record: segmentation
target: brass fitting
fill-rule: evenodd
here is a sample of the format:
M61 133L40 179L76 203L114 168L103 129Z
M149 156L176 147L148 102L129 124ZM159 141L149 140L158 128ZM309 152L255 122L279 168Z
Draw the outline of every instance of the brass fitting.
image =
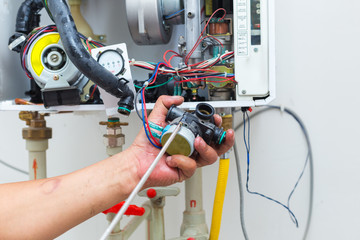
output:
M40 114L37 112L33 112L23 111L19 113L19 115L20 120L22 120L26 122L27 128L23 128L22 132L23 138L23 139L30 140L47 140L52 138L52 130L51 128L47 128L46 125L45 116L49 116L49 114Z
M225 131L226 131L233 128L233 116L231 115L224 115L226 116L222 116L222 127L224 130Z
M125 136L126 135L122 134L122 130L121 126L128 126L128 123L124 123L120 122L119 118L109 118L107 122L101 122L98 124L107 126L107 134L104 135L105 141L104 141L106 146L111 148L120 147L124 145L125 143Z

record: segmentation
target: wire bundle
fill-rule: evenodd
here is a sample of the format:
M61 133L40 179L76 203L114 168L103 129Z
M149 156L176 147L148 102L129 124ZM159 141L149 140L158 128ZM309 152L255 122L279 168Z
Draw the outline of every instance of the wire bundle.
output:
M198 39L195 44L191 49L186 56L182 56L182 55L172 50L167 50L163 55L164 67L157 69L157 73L166 75L170 74L179 78L174 78L177 83L194 82L192 81L201 82L216 82L214 83L228 82L230 81L236 83L234 74L226 73L213 70L210 68L219 63L221 63L234 57L234 51L225 51L224 53L207 60L196 63L189 65L188 62L194 52L199 46L202 42L208 39L212 40L223 49L223 45L218 39L214 37L209 35L203 36L211 20L217 12L224 11L224 14L220 20L224 19L226 15L226 10L222 8L219 8L211 15L204 27ZM155 71L158 65L155 63L142 61L138 61L132 60L129 65L138 67L149 70ZM171 61L175 58L180 58L184 60L184 66L180 68L176 68L171 65ZM218 80L208 80L210 79L220 79ZM170 54L169 58L166 57Z
M179 83L195 81L212 82L226 82L230 81L236 83L234 74L226 73L210 69L217 64L227 60L234 57L234 51L227 52L214 58L210 59L188 66L178 69L171 66L170 62L174 56L181 57L179 54L171 50L167 50L164 55L164 67L162 67L157 69L157 64L151 62L139 61L134 60L130 61L130 65L153 71L157 70L157 74L167 75L171 75L179 77L179 79L175 78L175 80ZM166 56L169 52L174 53L168 61L166 58ZM218 80L206 80L209 78L220 79Z
M148 121L148 117L146 107L145 94L145 90L150 86L149 88L154 87L159 87L160 85L156 86L152 86L156 81L160 66L165 65L163 66L167 66L167 64L162 62L159 62L156 66L153 74L143 85L137 93L135 99L136 103L139 95L141 96L141 99L142 111L140 116L139 110L137 106L137 104L135 104L135 108L138 115L141 120L142 120L145 132L148 139L151 144L155 147L159 149L162 147L158 139L156 139L154 135L155 135L151 130L150 122Z

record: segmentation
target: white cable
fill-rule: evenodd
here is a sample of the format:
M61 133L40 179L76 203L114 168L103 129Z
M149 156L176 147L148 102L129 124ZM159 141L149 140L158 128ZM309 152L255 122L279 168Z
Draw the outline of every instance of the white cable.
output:
M181 127L182 123L179 123L172 134L159 153L151 165L138 184L132 192L122 207L113 220L100 239L101 240L106 240L106 238L110 235L112 231L126 211L130 204L141 189L155 168L157 164L162 157L165 153L167 149L174 139L176 135L179 131Z

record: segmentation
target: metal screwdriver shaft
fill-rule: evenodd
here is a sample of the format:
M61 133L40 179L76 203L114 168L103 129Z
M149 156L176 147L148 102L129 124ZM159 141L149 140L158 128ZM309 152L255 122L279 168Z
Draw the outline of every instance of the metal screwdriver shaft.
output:
M111 233L114 228L118 223L135 197L144 185L147 180L155 168L159 161L165 153L167 149L174 139L176 135L179 131L181 128L181 124L180 122L174 131L171 135L169 139L160 151L159 153L147 171L141 179L138 184L128 198L121 209L117 214L114 219L104 233L100 239L101 240L106 240L106 239Z

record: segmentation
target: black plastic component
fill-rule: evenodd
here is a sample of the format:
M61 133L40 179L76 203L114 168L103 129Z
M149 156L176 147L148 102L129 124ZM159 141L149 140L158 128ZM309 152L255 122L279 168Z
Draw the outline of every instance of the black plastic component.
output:
M66 53L75 66L87 77L106 91L116 97L120 98L118 104L120 114L130 115L130 111L134 109L134 94L129 87L127 81L120 80L110 72L103 67L94 59L92 57L84 47L78 36L78 32L66 1L62 0L48 0L48 7L53 17L62 41ZM122 111L126 109L129 111Z
M86 104L103 104L103 100L101 98L99 88L95 85L93 85L91 86L89 92L91 96L92 93L92 97L88 100L87 100ZM96 88L94 91L95 86L96 87Z
M214 11L220 8L224 8L226 10L227 14L232 14L233 12L233 0L212 0L212 7L213 11ZM214 16L216 17L222 17L223 15L223 11L221 11Z
M171 81L165 85L161 86L161 87L146 89L145 94L146 102L149 103L155 103L160 96L165 95L170 95L170 96L174 95L174 81ZM152 86L163 84L167 82L169 80L170 76L162 75L158 75L156 79L156 81ZM140 81L134 80L134 84L140 87L146 82L144 81ZM149 79L152 75L153 74L149 74ZM137 88L137 90L141 90L139 89Z
M215 113L215 109L210 105L205 103L201 103L197 105L195 113L197 117L203 120L210 121L213 117Z
M43 97L45 109L52 106L69 105L79 105L80 103L80 94L78 89L76 88L70 88L68 89L63 89L48 91L50 90L44 91L43 92Z
M30 102L35 103L43 103L41 90L39 86L38 86L34 80L35 79L31 79L30 84L30 90L26 92L25 91L25 95L29 96L31 98L30 101Z
M214 108L210 105L205 103L201 103L197 107L195 112L191 113L186 112L179 108L174 105L170 108L165 121L172 123L175 119L175 124L179 124L179 121L184 125L182 126L187 128L193 132L195 136L201 136L207 144L215 143L216 144L222 144L225 140L224 136L225 132L214 124ZM200 111L205 110L209 111L208 114Z
M187 89L182 96L184 97L186 103L187 102L201 102L206 100L206 98L202 96L197 95L193 95L193 93L191 89Z
M11 43L15 40L22 36L25 36L33 30L34 28L39 27L40 21L40 16L39 12L43 9L43 1L41 0L25 0L21 5L18 11L16 21L16 30L15 28L16 33L9 38L9 44ZM19 53L20 52L22 48L22 44L20 44L11 50Z
M40 14L37 14L44 8L43 1L41 0L25 0L20 7L17 14L16 25L16 32L27 34L31 32L34 28L38 27L40 22Z

